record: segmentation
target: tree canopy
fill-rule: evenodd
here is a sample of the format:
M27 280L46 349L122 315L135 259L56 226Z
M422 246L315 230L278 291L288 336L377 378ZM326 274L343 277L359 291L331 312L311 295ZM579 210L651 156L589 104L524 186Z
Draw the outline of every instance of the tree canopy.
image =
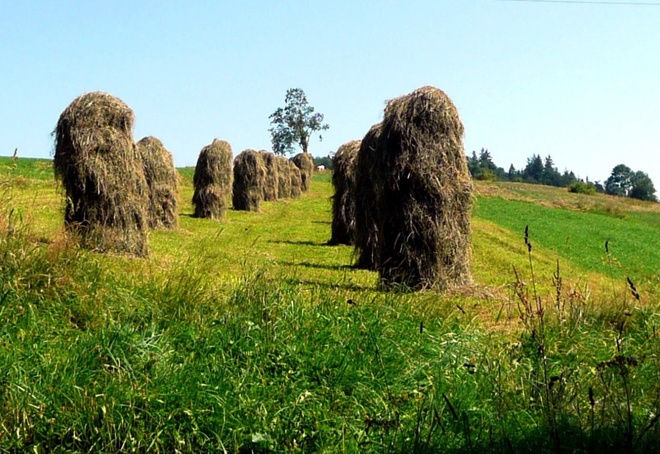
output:
M629 167L623 164L620 164L614 167L610 176L605 183L605 189L607 194L618 196L634 198L640 200L657 201L656 191L652 181L646 172L639 171L634 171Z
M324 116L320 113L315 113L315 108L309 105L304 91L299 88L288 89L285 98L285 106L277 109L270 117L272 126L269 130L274 154L283 155L294 152L294 144L299 145L304 153L308 153L309 141L312 134L329 128L329 124L323 124ZM322 141L322 136L318 136Z

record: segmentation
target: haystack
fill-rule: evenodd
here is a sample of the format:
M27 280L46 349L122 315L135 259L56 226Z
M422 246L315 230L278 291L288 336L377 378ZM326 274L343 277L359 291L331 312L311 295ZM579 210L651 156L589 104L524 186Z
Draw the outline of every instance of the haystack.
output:
M372 177L375 165L376 155L378 149L382 126L379 122L370 129L361 141L355 164L355 228L354 232L355 252L358 257L354 267L363 269L376 270L378 238L378 229L375 203L377 194Z
M66 193L65 224L68 231L74 233L83 247L102 252L115 252L146 256L148 252L147 240L148 226L148 187L144 174L142 161L133 140L132 133L134 118L133 110L119 99L104 92L90 92L77 97L61 114L54 132L55 140L54 170Z
M402 284L414 289L434 287L441 289L470 282L469 264L470 252L470 211L472 204L472 186L462 142L463 128L456 108L448 96L439 89L426 86L410 94L390 101L386 106L377 155L371 177L374 182L379 233L377 263L381 281L385 284Z
M194 190L192 201L194 208L194 217L219 219L224 216L228 206L228 201L231 196L233 171L232 166L233 156L231 146L228 142L216 139L209 145L204 147L201 151L197 161L193 180Z
M260 205L263 199L263 189L267 171L260 153L254 150L247 149L240 153L234 160L233 206L235 210L254 211L259 211Z
M179 179L179 175L175 168L172 155L163 145L159 139L150 136L142 139L136 144L142 160L146 181L149 188L149 214L148 223L151 228L176 228L178 224L177 212Z
M289 162L287 158L282 156L276 156L276 159L278 171L278 199L287 198L291 197L291 174Z
M298 154L291 159L294 163L300 169L301 177L301 190L304 192L308 191L311 183L311 179L313 175L314 168L314 164L313 159L309 153L302 152Z
M293 162L289 160L288 163L289 167L290 181L290 188L291 186L290 197L295 198L300 197L302 193L302 181L301 172L299 168Z
M328 244L344 244L349 245L354 244L355 230L355 183L357 154L360 147L360 141L351 141L342 145L333 156L333 171L332 182L334 189L334 194L332 198L332 213L331 236Z
M273 153L262 149L260 152L266 171L263 187L263 201L274 201L278 199L279 178L278 171L278 167L276 157Z

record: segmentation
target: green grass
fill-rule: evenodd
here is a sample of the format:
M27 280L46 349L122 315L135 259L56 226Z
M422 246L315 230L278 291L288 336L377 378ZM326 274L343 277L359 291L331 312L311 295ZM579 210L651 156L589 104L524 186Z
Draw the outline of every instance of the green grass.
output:
M329 246L330 175L316 175L310 192L299 199L264 204L262 213L230 212L221 223L191 218L191 170L183 170L180 230L152 232L147 260L96 254L78 249L65 238L61 227L61 197L50 174L30 174L25 166L1 176L3 203L0 207L0 452L420 452L657 452L660 446L659 284L653 277L659 255L639 243L650 242L659 214L653 207L603 199L562 198L560 193L517 186L483 186L474 214L473 287L445 295L433 293L389 293L379 290L375 273L350 269L351 248ZM624 290L625 276L632 276L642 296L639 302ZM530 225L531 258L523 241L525 225ZM616 216L595 213L616 202ZM603 240L609 239L612 257L607 261Z
M521 239L528 225L532 243L557 252L563 259L586 270L621 277L630 276L634 279L657 281L660 268L660 250L657 246L658 227L653 225L660 217L657 213L636 214L634 218L628 217L622 219L591 212L580 212L568 209L551 208L530 202L507 200L497 197L479 198L474 211L475 216L495 223L511 231L519 232ZM605 248L606 241L611 254L618 262L617 266L610 266Z

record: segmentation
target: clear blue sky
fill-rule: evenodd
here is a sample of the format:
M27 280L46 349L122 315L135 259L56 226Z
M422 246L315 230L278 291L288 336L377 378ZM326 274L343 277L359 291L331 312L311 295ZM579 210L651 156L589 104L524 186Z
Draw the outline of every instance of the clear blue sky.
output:
M217 137L231 142L235 154L246 148L270 148L269 115L283 103L287 88L299 87L331 126L322 143L314 140L309 148L316 157L326 155L348 140L360 139L373 123L380 122L385 101L427 84L441 88L453 99L465 124L465 152L488 148L498 166L522 168L531 154L551 155L560 171L568 169L592 180L606 180L614 166L621 163L648 173L660 192L660 1L630 1L623 4L483 0L329 1L139 1L0 0L0 155L11 155L17 146L21 157L50 157L53 150L52 131L62 110L77 96L88 91L106 91L124 100L136 112L135 140L153 134L174 154L176 166L194 166L200 149Z

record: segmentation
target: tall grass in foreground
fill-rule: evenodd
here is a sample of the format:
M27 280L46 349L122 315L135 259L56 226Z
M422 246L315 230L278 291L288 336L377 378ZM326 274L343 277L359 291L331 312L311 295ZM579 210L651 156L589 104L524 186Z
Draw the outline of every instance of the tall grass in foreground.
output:
M558 266L555 276L556 299L547 302L534 292L533 263L530 250L530 270L519 271L513 284L522 330L513 336L487 332L473 318L433 295L380 294L350 295L317 287L301 287L290 281L272 282L257 274L246 276L223 295L211 292L201 266L193 263L164 275L145 276L144 282L125 282L103 270L95 256L67 245L33 245L21 226L3 230L0 251L2 257L0 307L0 450L75 451L210 452L368 452L575 451L631 450L650 453L659 447L660 378L656 332L659 322L656 308L637 307L628 298L613 303L611 311L597 311L579 290L569 288Z
M558 262L553 276L537 275L533 228L527 236L528 265L511 272L511 317L495 323L483 312L497 312L487 302L428 294L389 293L307 284L285 275L278 279L258 269L243 273L240 279L218 285L203 254L168 267L146 267L139 273L117 273L107 264L124 260L79 250L63 238L37 239L10 208L0 213L0 451L17 452L376 452L657 452L660 448L659 303L639 295L634 276L613 289L609 301L592 301L587 289L573 285ZM548 296L538 289L549 282L554 292ZM615 264L615 252L607 250L608 260Z

